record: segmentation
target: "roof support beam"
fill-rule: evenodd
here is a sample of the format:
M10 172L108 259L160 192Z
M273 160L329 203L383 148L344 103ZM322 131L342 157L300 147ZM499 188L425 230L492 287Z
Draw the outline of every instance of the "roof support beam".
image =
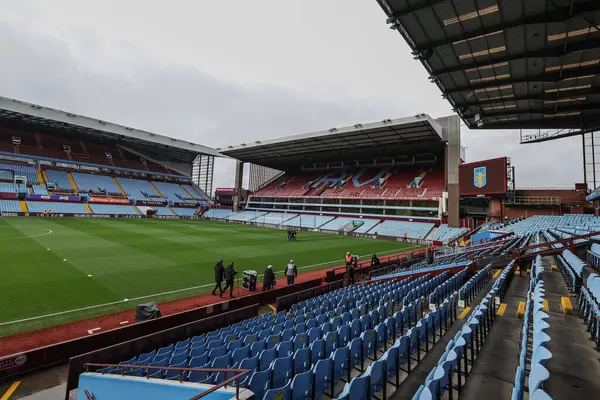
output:
M586 67L560 70L549 72L543 72L534 76L528 76L495 80L477 84L467 85L449 89L444 92L448 94L452 93L482 89L493 87L526 82L541 82L545 83L558 82L566 79L579 77L598 74L600 73L600 65L595 65Z
M431 75L439 75L462 71L473 68L481 68L493 64L528 58L558 57L563 55L590 49L594 49L600 47L600 39L589 39L587 40L569 44L566 50L564 44L560 44L535 51L533 51L489 59L482 61L477 61L459 65L452 67L436 69L431 72Z
M592 95L596 95L600 94L600 87L592 87L588 89L577 90L576 92L567 92L557 95L555 92L551 93L528 94L517 96L502 98L491 99L470 101L456 104L456 108L461 108L476 107L481 105L494 104L505 102L511 102L535 100L544 101L551 101L571 98Z
M492 111L483 113L481 118L491 118L527 114L554 114L554 106L546 108L522 110L517 108L499 111ZM600 110L600 103L596 102L597 103L570 104L568 103L561 106L557 109L557 114L563 113L594 110Z
M558 22L564 22L575 16L592 11L600 10L600 1L591 1L585 3L573 4L572 15L570 7L559 8L544 14L537 15L514 21L509 21L489 26L462 34L450 36L445 39L431 42L416 46L415 50L421 52L433 48L453 43L457 41L466 40L519 26L524 25L528 25L541 23Z
M510 121L486 122L480 127L470 121L470 127L473 129L557 129L561 128L570 129L576 127L579 129L596 129L600 128L600 118L581 118L581 116L566 116L564 117L548 118L520 121L521 120Z

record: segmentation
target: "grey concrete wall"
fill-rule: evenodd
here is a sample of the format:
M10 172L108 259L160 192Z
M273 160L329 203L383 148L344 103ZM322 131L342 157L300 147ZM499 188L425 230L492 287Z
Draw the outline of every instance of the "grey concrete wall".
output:
M235 184L235 192L233 208L234 211L239 211L239 207L241 196L242 190L242 186L244 170L244 163L238 160L236 161Z
M459 190L458 186L459 182L458 167L461 162L460 119L456 114L449 116L435 119L441 125L443 130L442 137L446 139L447 143L446 154L446 177L448 196L448 206L447 210L448 216L448 225L451 227L460 227L459 206Z

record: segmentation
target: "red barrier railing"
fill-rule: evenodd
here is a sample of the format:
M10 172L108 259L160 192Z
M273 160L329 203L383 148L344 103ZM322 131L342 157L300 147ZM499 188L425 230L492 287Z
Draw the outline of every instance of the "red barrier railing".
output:
M190 400L196 400L206 396L222 388L226 388L230 383L235 382L236 394L236 399L239 399L239 390L240 378L252 372L252 370L246 369L230 369L208 368L189 368L169 367L153 366L131 365L111 364L85 363L86 372L89 372L90 367L99 368L120 368L121 376L125 376L125 369L146 369L146 378L150 379L150 370L174 370L179 371L179 382L182 383L185 372L198 372L225 373L225 377L230 373L234 373L234 376L225 380L205 391L189 399ZM106 374L103 370L102 375Z

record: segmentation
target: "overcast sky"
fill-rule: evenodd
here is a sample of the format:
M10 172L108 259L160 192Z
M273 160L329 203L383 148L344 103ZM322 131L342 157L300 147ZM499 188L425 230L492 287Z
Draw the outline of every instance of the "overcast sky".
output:
M412 59L409 48L399 34L386 26L384 14L375 0L173 0L169 1L115 0L92 1L70 0L2 0L0 19L0 95L69 111L216 147L307 132L423 113L436 117L451 114L450 105L442 99L436 85L430 84L422 64ZM519 131L470 131L462 126L462 140L467 149L467 162L502 156L510 156L517 169L517 187L569 187L582 180L581 139L577 138L537 145L519 145ZM221 161L217 164L215 186L225 187L233 185L233 164Z

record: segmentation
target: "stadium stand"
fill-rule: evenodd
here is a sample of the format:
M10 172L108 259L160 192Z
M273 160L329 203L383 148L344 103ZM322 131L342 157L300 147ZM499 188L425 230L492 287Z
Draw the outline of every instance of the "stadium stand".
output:
M446 224L442 224L436 228L434 232L427 237L428 240L435 241L440 241L444 243L447 243L455 239L468 232L468 228L451 228Z
M181 201L187 197L188 197L182 187L178 184L163 182L159 182L153 181L152 183L164 197L170 200L175 201Z
M456 292L465 280L467 272L465 268L451 277L446 271L434 277L425 276L397 281L347 287L294 304L288 312L261 315L212 332L188 338L120 362L121 365L130 365L125 370L126 376L144 376L143 366L206 368L247 368L253 371L240 385L252 391L255 399L290 398L320 398L325 395L349 400L349 393L357 388L362 392L374 394L384 389L386 379L395 377L398 386L398 370L410 370L434 345L456 319ZM185 375L186 381L216 384L224 380L224 375L219 373L191 372ZM150 378L175 379L180 375L168 370L150 371ZM439 306L421 319L421 312L424 306L423 295ZM103 368L98 373L120 373L120 368ZM358 370L360 376L350 372Z
M370 168L333 170L319 173L312 172L301 174L288 173L284 175L256 192L253 197L287 198L300 197L345 198L386 199L402 199L409 200L439 198L445 187L445 181L443 173L443 167L425 168L399 167L394 168L385 167L381 168Z
M363 223L358 228L353 231L355 233L366 233L376 226L380 221L381 220L375 219L361 219L359 220Z
M192 197L193 199L198 200L205 200L205 196L200 193L194 186L187 184L183 184L185 185L181 185Z
M4 170L0 170L0 181L13 181L14 177L13 173L12 171Z
M264 224L268 224L279 225L284 224L288 226L287 221L297 216L297 214L288 214L284 213L272 212L273 213L268 213L255 218L253 222Z
M140 214L134 206L128 205L119 205L97 204L90 204L89 206L94 214L109 214L132 215L138 215Z
M121 195L120 191L116 185L112 177L103 175L95 175L83 173L72 172L71 175L76 185L80 192L104 193L105 192L110 194Z
M50 210L54 213L67 213L84 214L88 214L88 212L84 205L80 203L42 202L38 202L26 201L29 212L36 212L40 213L46 210Z
M407 238L418 239L424 239L434 227L434 224L430 223L425 223L411 222L387 220L371 229L368 233L389 236L402 237L406 232Z
M227 219L236 221L247 222L253 221L253 220L266 214L265 212L251 211L240 211L242 212L235 213L229 216Z
M325 230L338 231L345 227L345 226L353 223L354 219L355 218L338 217L323 225L318 229Z
M15 200L0 200L0 211L7 212L21 212L20 204L19 201Z
M16 193L17 187L14 183L10 183L0 182L0 192L5 193Z
M208 209L203 215L204 217L214 219L226 219L230 216L232 215L233 211L228 209Z
M157 198L161 197L150 183L151 182L136 179L132 179L119 177L120 178L116 178L118 182L127 195L132 196L136 198L143 196L143 198L153 197Z
M36 169L30 166L19 165L0 163L0 170L10 171L16 176L26 176L28 184L39 184Z
M49 183L50 182L56 184L61 191L69 191L71 192L76 190L71 183L68 173L64 171L56 170L46 170L45 172Z
M47 195L48 195L48 192L46 186L42 184L34 184L36 185L32 185L32 190L34 194Z
M324 216L312 215L302 214L304 215L299 215L287 221L286 221L285 225L292 227L300 227L312 229L319 228L335 218L330 216Z
M194 208L193 208L171 207L171 211L172 209L177 215L182 216L193 216L197 214L198 209Z

